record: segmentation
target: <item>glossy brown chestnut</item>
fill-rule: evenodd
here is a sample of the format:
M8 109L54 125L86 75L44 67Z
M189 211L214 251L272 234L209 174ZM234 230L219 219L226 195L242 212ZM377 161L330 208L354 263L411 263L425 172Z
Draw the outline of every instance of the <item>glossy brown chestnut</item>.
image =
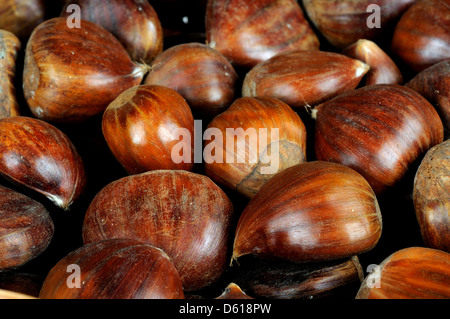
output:
M140 84L147 70L146 66L134 63L120 42L109 32L98 25L81 19L81 28L72 28L68 26L65 18L59 17L44 21L34 30L27 44L26 51L23 78L23 88L25 97L32 113L37 117L46 121L61 122L78 122L83 121L102 112L120 93L133 86Z
M216 281L223 273L227 265L228 243L233 206L225 193L206 176L179 170L159 170L125 177L109 184L100 191L91 203L86 213L82 231L84 243L90 243L104 239L115 238L131 238L142 241L162 249L169 255L180 275L185 291L198 290Z
M111 0L107 1L99 0L68 0L61 14L62 17L69 17L74 13L70 9L69 5L76 5L80 6L80 18L98 24L110 32L120 41L127 51L133 61L149 63L163 50L163 30L158 16L151 4L147 1L139 0Z
M56 206L66 209L81 195L86 184L86 176L83 162L73 144L65 134L54 126L39 119L21 116L0 119L0 174L12 181L22 185L44 195L53 202Z
M306 161L306 128L300 117L286 104L278 99L267 97L240 97L226 111L216 116L209 124L206 132L210 131L214 136L206 141L204 149L205 173L219 184L235 190L250 198L256 194L262 185L278 172L295 165Z
M413 72L419 72L432 65L450 58L450 33L447 28L450 24L450 0L419 0L405 12L396 26L391 45L392 52Z
M353 168L366 178L376 193L380 194L394 186L401 180L413 163L431 147L443 141L443 126L438 114L432 105L423 97L413 90L399 85L387 85L382 84L364 87L341 95L318 106L316 116L315 149L317 159L327 161L337 162Z
M266 61L259 64L247 73L243 83L242 96L269 96L280 99L295 109L301 109L308 105L315 105L344 92L355 89L369 69L368 65L362 62L337 53L321 51L293 51L280 54Z
M343 54L366 63L370 68L365 78L365 85L384 84L403 84L403 75L393 60L373 41L365 39L361 39L342 50Z
M215 298L216 299L254 299L246 294L238 285L234 283L230 283L226 288L221 295Z
M450 130L450 59L435 64L420 72L404 85L418 92L434 105L440 115L444 125L448 132Z
M395 252L385 259L370 275L366 277L357 294L356 299L450 299L450 254L446 252L434 249L421 247L408 247Z
M214 0L208 1L206 15L206 40L208 45L222 53L236 66L249 68L282 52L293 50L319 50L319 40L305 18L302 10L296 0L281 0L277 1L267 0L248 1L244 0Z
M40 299L183 299L184 295L180 278L170 258L160 249L138 241L129 239L110 239L85 245L70 253L57 263L49 272L44 282L39 295Z
M46 6L45 0L2 0L0 4L0 29L10 31L23 41L29 37L35 27L45 20Z
M19 50L21 49L21 41L11 32L4 30L0 30L0 104L0 118L20 115L20 111L16 96L15 84L16 66L16 62Z
M226 58L219 52L204 44L198 43L184 43L172 47L166 50L155 59L151 66L150 72L146 77L144 83L165 86L174 89L185 98L194 113L201 117L215 115L223 111L230 106L235 97L236 84L238 77L234 68Z
M414 206L417 218L424 241L426 246L446 251L450 253L450 153L450 140L446 140L430 149L426 154L421 163L416 173L414 182L413 195Z
M303 4L307 15L311 20L314 25L330 44L341 49L361 39L377 40L390 33L390 29L394 26L398 19L416 0L380 0L376 1L370 0L303 0Z
M173 89L157 85L139 85L131 88L120 94L107 108L103 114L102 123L103 134L108 145L115 157L130 174L135 174L157 169L176 169L191 170L193 166L194 136L194 119L190 108L183 97ZM183 154L181 163L171 155L176 145L183 150L189 150L190 154ZM188 130L190 136L180 140L180 134L176 133L178 129Z
M348 257L369 251L376 245L381 235L382 224L381 215L376 197L367 181L357 172L343 165L329 162L314 161L300 164L284 170L271 178L252 199L240 216L235 235L233 251L233 259L250 254L263 257L280 258L287 261L298 262L324 261Z
M0 185L0 272L21 267L45 251L53 238L54 230L54 225L49 213L42 204L18 192Z

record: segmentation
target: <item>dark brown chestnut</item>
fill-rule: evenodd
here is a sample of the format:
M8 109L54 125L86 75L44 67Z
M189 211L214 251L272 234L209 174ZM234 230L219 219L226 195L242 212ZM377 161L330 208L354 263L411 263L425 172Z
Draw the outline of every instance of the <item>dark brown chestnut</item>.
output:
M228 253L228 240L233 209L232 203L223 191L206 176L181 170L157 170L122 178L107 185L97 194L89 206L85 216L82 233L85 244L105 239L116 238L131 238L142 241L162 249L169 255L180 275L185 291L198 290L216 282L226 269Z
M83 161L72 142L61 130L50 124L38 119L22 116L17 116L0 119L0 174L13 182L31 189L47 197L57 206L67 210L72 204L83 193L86 183L86 175Z
M319 50L319 40L306 19L300 6L295 0L281 0L277 1L267 0L248 1L244 0L232 0L226 1L212 0L207 2L206 21L206 40L208 45L225 55L234 65L247 69L282 52L293 50Z
M388 257L366 277L357 294L356 299L450 299L450 254L440 250L422 247L408 247L395 252Z
M369 69L367 64L338 53L322 51L292 51L279 54L257 65L246 74L243 84L242 91L242 96L269 96L280 99L295 109L302 109L307 105L313 106L344 92L355 89Z
M139 85L128 89L111 102L103 114L102 123L103 136L115 157L130 174L134 174L157 169L176 169L191 170L193 166L194 138L194 119L190 108L183 97L173 89L157 85ZM180 140L180 135L177 129L186 131L187 135ZM173 153L178 147L186 153Z
M166 50L155 59L151 65L150 73L146 76L144 83L149 84L166 86L175 90L185 98L194 113L200 117L214 116L228 108L235 98L236 83L238 79L237 73L234 68L226 58L219 52L202 43L184 43L172 47Z
M342 94L316 107L315 152L318 160L337 162L353 168L365 177L378 195L391 188L401 180L414 162L424 155L429 148L443 141L443 126L438 114L432 105L423 97L412 89L399 85L390 85L380 84L365 87Z
M44 21L34 30L27 44L25 55L23 78L23 89L26 100L31 111L37 118L54 122L80 122L103 112L111 101L128 88L140 84L147 70L146 66L133 62L120 42L109 32L100 26L89 21L81 20L81 28L69 27L65 18L59 17Z
M425 244L429 247L446 251L450 253L450 203L449 199L450 195L450 140L446 140L430 149L421 162L415 176L413 192L413 199L416 215Z
M46 12L47 6L45 0L2 0L0 4L0 29L9 31L16 35L21 41L25 41L30 35L36 26L43 22L46 17Z
M367 181L358 173L352 169L337 163L315 161L302 163L284 170L272 177L251 200L242 213L238 221L233 246L233 260L241 256L251 254L265 258L278 258L293 262L307 262L331 260L354 256L371 250L377 243L381 235L382 224L381 215L376 196Z
M230 108L215 117L209 124L204 136L207 140L204 147L205 173L215 181L248 197L253 197L264 183L277 173L287 168L306 161L306 128L300 117L286 104L278 99L267 97L241 97L234 101Z
M38 256L46 250L52 239L54 234L54 224L48 211L42 204L18 192L0 185L0 272L17 268L19 268Z
M160 249L138 241L129 239L110 239L82 246L61 259L49 272L43 284L39 295L39 299L184 299L183 289L179 275L169 257Z

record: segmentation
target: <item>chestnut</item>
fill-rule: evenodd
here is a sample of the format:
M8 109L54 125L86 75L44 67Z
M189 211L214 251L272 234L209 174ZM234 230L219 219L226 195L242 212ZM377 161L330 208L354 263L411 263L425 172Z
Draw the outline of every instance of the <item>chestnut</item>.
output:
M277 99L269 97L241 97L234 101L230 108L215 117L209 124L205 134L206 141L204 149L205 173L217 183L231 189L235 190L249 198L253 197L258 191L262 185L278 172L295 165L306 161L306 128L300 117L285 103ZM215 137L209 136L208 132L212 132Z
M133 62L121 43L109 32L100 26L89 21L81 20L81 28L69 27L65 18L58 17L45 21L35 28L26 46L23 79L23 92L31 112L38 118L50 122L82 122L104 111L110 102L127 89L141 83L149 67Z
M399 250L393 253L388 257L366 277L357 294L355 299L450 299L450 254L440 250L422 247L408 247Z
M225 289L221 295L215 298L216 299L220 300L221 299L254 299L246 294L236 283L230 283Z
M315 151L317 159L340 163L352 168L364 176L378 195L390 189L401 181L410 167L431 147L443 141L443 125L434 107L423 97L415 91L406 87L399 85L378 84L364 87L340 95L318 106L315 110L316 115L315 132Z
M68 210L72 203L79 198L85 189L86 181L86 175L83 161L69 138L58 128L48 123L38 119L22 116L17 116L0 119L0 173L7 179L40 193L50 200L58 207Z
M0 185L0 273L4 271L19 268L43 253L47 248L53 238L54 230L54 224L47 209L40 203L23 194L9 188Z
M133 61L143 62L149 64L163 49L163 30L158 16L151 4L147 1L137 0L111 0L107 1L101 0L68 0L61 14L62 17L70 17L72 13L69 6L73 5L77 5L81 8L80 13L80 18L92 22L101 26L113 34L122 44L127 51Z
M234 68L226 58L219 52L202 43L183 43L174 46L166 50L155 58L152 64L149 72L144 81L145 84L161 85L174 89L184 97L191 108L194 114L200 117L208 117L216 115L228 108L235 98L235 90L238 76Z
M194 120L190 107L182 96L174 90L160 85L139 85L128 89L122 93L112 102L108 106L103 114L102 121L102 129L103 135L111 151L128 173L135 174L157 169L174 169L191 170L193 166L194 136ZM189 132L189 136L181 140L177 129ZM179 147L184 151L190 153L176 154L177 159L171 154Z
M0 118L20 115L20 109L17 100L15 87L16 65L19 50L21 49L21 41L11 32L4 30L0 30L0 108Z
M381 235L382 224L381 215L376 196L369 184L359 173L341 164L319 161L312 161L299 164L281 171L270 179L249 202L239 218L235 234L232 259L251 254L265 258L275 258L298 263L330 260L348 257L370 251L377 243Z
M255 66L246 74L242 88L242 95L251 97L260 96L270 96L281 100L297 110L302 109L306 106L313 106L344 92L355 89L369 69L368 65L358 60L350 58L342 54L324 51L292 51L279 54Z
M426 154L421 163L415 175L413 193L413 201L416 214L422 236L427 247L434 248L446 251L450 253L450 204L449 197L450 189L449 170L450 164L449 160L450 156L450 140L446 140L430 149Z
M9 300L18 299L22 300L31 299L37 299L36 297L25 294L18 292L1 289L0 290L0 300L3 299L11 299Z
M111 239L84 245L71 252L57 263L48 273L43 284L39 295L39 299L184 299L183 289L179 275L169 257L160 249L138 241L129 239Z
M142 241L161 249L169 255L179 273L185 291L199 290L217 281L226 269L228 252L228 240L233 209L232 203L224 192L206 176L182 170L155 170L139 174L127 176L108 184L98 193L90 204L86 212L82 230L83 242L87 244L105 239L118 238L130 238Z
M255 1L239 0L224 1L220 0L211 0L207 2L206 17L206 41L209 46L223 54L232 62L234 66L249 69L259 63L266 60L279 53L294 50L318 50L320 45L317 37L306 19L300 6L295 0L281 0L277 1L267 0L259 0Z

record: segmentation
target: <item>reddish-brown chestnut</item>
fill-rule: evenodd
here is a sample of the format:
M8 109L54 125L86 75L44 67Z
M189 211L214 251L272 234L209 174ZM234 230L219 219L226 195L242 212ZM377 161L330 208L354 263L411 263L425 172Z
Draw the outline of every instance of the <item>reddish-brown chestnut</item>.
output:
M12 181L22 185L44 195L53 202L56 206L66 209L81 195L86 184L86 176L83 162L72 142L63 132L51 124L35 118L20 116L0 119L0 174Z
M206 176L185 171L157 170L122 178L109 184L98 193L91 203L86 213L82 231L84 244L111 238L131 238L142 241L160 248L169 255L180 275L185 291L192 291L200 289L216 281L225 270L227 264L228 244L233 207L225 193Z
M102 0L68 0L61 14L62 17L69 17L73 14L70 5L76 5L80 6L80 18L98 24L113 34L122 44L129 54L133 61L149 63L163 50L163 30L158 16L150 3L145 0L110 0L106 1Z
M319 50L319 40L305 18L302 10L296 0L281 0L277 1L267 0L248 1L244 0L213 0L207 2L206 21L206 40L209 46L224 54L235 66L249 68L282 52L293 50Z
M240 97L226 111L218 115L210 122L204 135L207 140L204 149L205 173L219 184L231 188L248 197L253 197L264 183L277 173L287 168L306 161L306 128L300 117L286 104L278 99L267 97Z
M380 194L398 183L403 177L411 165L431 147L443 141L443 126L438 114L432 105L423 97L413 90L399 85L386 85L382 84L364 87L341 95L316 107L315 150L318 160L337 162L353 168L366 178L376 193Z
M138 241L129 239L111 239L85 245L70 253L57 263L49 272L43 284L39 295L39 299L184 299L184 294L180 278L170 258L160 249Z
M103 114L102 123L103 134L108 145L115 157L130 174L135 174L157 169L176 169L191 170L193 166L194 138L194 119L190 108L183 97L173 89L157 85L140 85L131 88L120 94L107 108ZM180 135L180 131L188 134Z
M429 247L438 249L450 252L450 154L450 140L446 140L430 149L426 154L421 163L416 173L414 182L413 195L413 199L416 215L425 244Z
M409 247L397 251L385 259L371 274L366 277L357 294L356 299L450 299L450 254L446 252L434 249L421 247Z
M368 65L362 62L337 53L322 51L293 51L282 53L257 65L248 72L243 83L242 96L269 96L280 99L295 109L301 109L308 105L315 105L339 94L356 88L369 69Z
M0 272L20 267L24 265L41 254L48 246L53 238L54 230L54 224L49 213L42 204L18 192L0 185Z
M100 26L89 21L81 20L81 28L69 27L65 18L59 17L45 21L34 30L27 44L23 76L23 88L25 97L32 113L37 117L46 121L63 122L83 121L104 111L110 102L127 89L136 85L140 84L148 67L133 62L120 42L109 32Z
M24 42L29 37L35 27L44 21L46 16L46 0L2 0L0 4L0 29L6 30L12 32Z
M294 262L306 262L332 260L353 256L371 250L377 243L381 235L382 223L377 199L368 182L357 172L343 165L329 162L314 161L304 163L288 168L272 177L251 200L240 216L235 235L232 259L249 254L265 257L274 257Z
M166 50L155 59L151 66L149 74L146 77L144 83L165 86L174 89L185 98L194 113L201 117L215 115L226 109L234 101L237 76L236 71L227 59L219 52L204 44L198 43L184 43L172 47Z

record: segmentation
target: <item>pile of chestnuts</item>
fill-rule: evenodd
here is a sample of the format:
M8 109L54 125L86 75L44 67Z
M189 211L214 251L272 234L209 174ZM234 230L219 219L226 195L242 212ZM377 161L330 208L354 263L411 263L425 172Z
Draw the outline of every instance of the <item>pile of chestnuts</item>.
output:
M301 0L108 0L1 0L0 15L0 299L359 299L450 299L450 54L450 0Z

